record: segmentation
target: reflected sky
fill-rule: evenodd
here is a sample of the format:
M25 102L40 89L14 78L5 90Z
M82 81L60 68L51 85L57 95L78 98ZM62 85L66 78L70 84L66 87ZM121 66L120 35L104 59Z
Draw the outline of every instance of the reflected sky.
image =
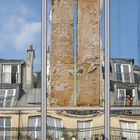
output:
M135 64L140 65L140 54L139 56L140 50L140 43L139 39L140 35L140 16L139 18L140 12L140 0L110 0L110 55L111 57L124 58L134 58L135 60Z
M40 69L41 61L41 0L1 0L0 9L0 58L9 59L22 59L26 60L27 54L26 50L27 50L30 44L32 44L36 54L35 57L34 69L38 72L41 68Z

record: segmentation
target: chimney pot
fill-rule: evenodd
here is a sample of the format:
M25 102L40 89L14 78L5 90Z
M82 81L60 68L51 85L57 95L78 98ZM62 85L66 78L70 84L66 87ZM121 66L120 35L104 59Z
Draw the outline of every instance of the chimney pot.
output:
M33 46L31 45L29 45L29 49L26 51L32 51L33 50Z

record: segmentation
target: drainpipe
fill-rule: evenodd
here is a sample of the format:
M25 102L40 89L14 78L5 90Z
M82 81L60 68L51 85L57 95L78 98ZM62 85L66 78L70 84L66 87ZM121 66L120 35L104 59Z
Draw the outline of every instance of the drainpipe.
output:
M74 73L73 76L74 74L73 88L73 105L76 106L77 104L77 25L78 15L77 17L78 13L78 7L77 0L74 0L74 28L73 32L74 34L73 38L74 42L73 40L73 45L74 49L73 47L74 55Z

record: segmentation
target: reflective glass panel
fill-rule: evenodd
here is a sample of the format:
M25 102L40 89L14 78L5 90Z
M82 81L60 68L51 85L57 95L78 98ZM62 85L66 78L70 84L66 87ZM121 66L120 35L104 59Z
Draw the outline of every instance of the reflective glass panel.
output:
M140 101L139 103L140 97L140 65L140 58L139 54L140 50L140 43L139 39L140 35L140 1L138 0L110 0L110 88L111 106L122 106L127 107L136 106L140 106Z
M0 9L0 107L26 107L30 106L35 107L41 105L41 0L11 0L1 0Z
M48 33L47 44L48 42L47 51L47 72L48 102L48 106L55 107L66 107L70 106L74 107L91 106L102 106L104 103L104 78L103 74L104 70L104 44L101 39L101 33L104 34L104 22L101 23L101 19L103 18L104 8L102 0L85 0L87 1L79 0L48 0L48 6Z
M55 111L47 111L47 139L53 139L58 140L56 139L67 140L80 140L103 139L104 135L104 114L102 111L96 110L73 110L57 111L53 110Z
M41 112L39 111L25 111L17 110L15 111L0 111L0 139L3 140L21 140L32 139L41 140L41 126L40 122L41 116Z

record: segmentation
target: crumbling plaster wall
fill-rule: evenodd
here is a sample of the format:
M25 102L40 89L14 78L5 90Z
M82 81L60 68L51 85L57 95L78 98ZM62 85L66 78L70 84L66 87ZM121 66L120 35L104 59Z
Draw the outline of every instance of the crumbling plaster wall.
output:
M88 106L99 105L100 91L100 1L98 0L78 0L78 64L81 69L83 69L83 73L78 76L78 99L77 103L79 106L84 105Z
M52 31L51 36L52 40L51 41L52 45L51 50L51 90L50 105L53 106L68 106L70 103L71 98L72 94L73 86L73 78L69 73L73 67L73 13L74 11L73 0L53 0L52 7Z
M100 6L100 0L77 0L78 6L78 22L77 29L78 27L77 37L78 41L77 58L77 79L76 83L77 89L77 106L96 106L100 104L100 11L101 13ZM73 74L74 60L73 43L73 39L74 33L73 35L74 15L74 0L53 0L52 7L52 21L51 44L51 93L49 97L50 105L53 106L73 106L71 101L73 97L73 81L74 77Z

